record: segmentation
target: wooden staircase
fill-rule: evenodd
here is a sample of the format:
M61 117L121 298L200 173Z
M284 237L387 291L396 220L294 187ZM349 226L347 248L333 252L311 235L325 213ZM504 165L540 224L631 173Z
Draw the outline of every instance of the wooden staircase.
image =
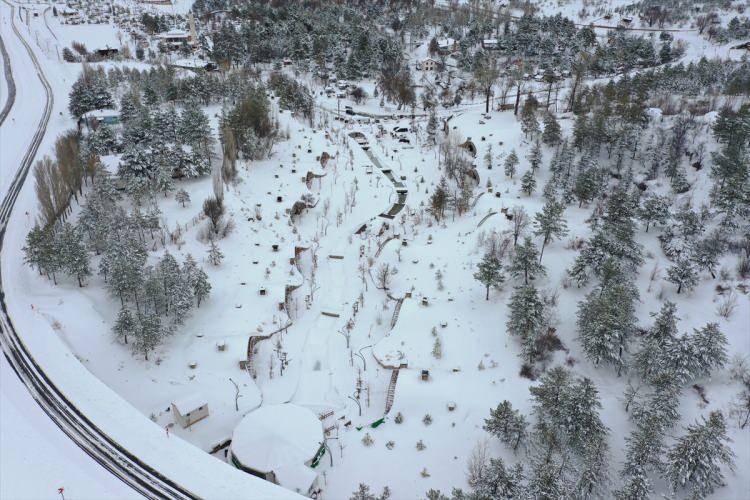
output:
M394 401L395 393L396 386L399 374L399 368L393 369L389 385L387 392L385 410L385 414L388 414L392 407Z
M392 330L395 326L398 320L399 315L404 299L403 297L398 299L395 306L390 325L390 327Z

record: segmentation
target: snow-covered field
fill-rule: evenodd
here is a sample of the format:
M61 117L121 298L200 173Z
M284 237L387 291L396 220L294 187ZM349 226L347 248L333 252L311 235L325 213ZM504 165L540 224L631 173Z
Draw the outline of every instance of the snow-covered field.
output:
M190 253L209 274L212 296L146 360L115 341L110 332L121 303L105 293L103 278L94 274L83 289L71 278L56 286L23 263L22 241L35 222L36 204L32 180L26 183L10 223L2 263L8 303L19 328L35 351L99 419L112 412L111 429L128 424L129 432L145 432L140 447L154 440L153 461L176 459L170 470L180 474L180 452L206 453L228 440L244 415L260 406L292 402L325 416L329 450L319 466L325 498L347 498L363 482L379 492L388 485L394 498L422 498L428 489L466 488L466 463L477 443L487 440L491 453L513 464L520 459L481 428L491 408L506 399L524 414L531 413L530 380L520 377L519 342L506 333L507 305L515 280L485 297L485 288L472 277L484 253L479 243L492 233L505 234L513 227L503 212L519 205L532 215L542 210L553 149L545 146L535 193L526 195L519 185L532 147L512 111L484 113L483 99L441 112L459 143L470 138L477 146L478 183L469 212L435 223L425 208L444 171L439 169L438 149L427 144L427 118L385 118L400 111L373 98L360 105L322 95L322 86L316 86L317 119L313 126L277 109L280 129L290 134L265 161L240 162L239 181L225 191L225 205L237 228L219 244L226 259L218 266L210 265L201 232L207 221L199 217L202 200L212 194L211 178L178 182L193 200L184 208L171 197L159 199L159 207L169 227L184 227L181 241L166 248L181 261ZM1 498L52 498L62 486L71 498L121 498L133 495L68 441L33 403L2 360ZM538 288L559 293L556 330L566 349L555 354L551 364L570 364L576 374L590 378L598 388L615 471L625 458L625 439L634 427L622 405L628 378L588 362L576 337L576 309L590 289L569 287L565 275L578 254L571 243L574 237L587 238L592 208L573 204L564 211L571 234L546 246L542 261L548 273L534 282ZM736 311L728 318L718 316L716 283L704 275L694 291L678 295L663 273L652 284L650 270L669 266L654 232L638 231L646 260L636 282L641 296L635 310L641 326L647 329L664 299L677 303L680 333L715 321L728 338L728 357L750 355L750 301L740 292ZM55 136L76 125L67 112L67 96L81 66L59 61L57 52L72 42L119 45L114 25L68 26L41 14L23 34L32 41L53 86L56 107L39 154L51 154ZM4 2L0 29L11 58L18 89L16 104L0 130L0 191L4 192L40 117L41 88L9 24ZM709 403L687 387L680 398L680 425L686 425L715 409L726 413L740 386L723 370L702 381ZM728 483L713 498L742 499L750 492L750 435L732 424L728 427L737 470L724 470ZM172 425L171 402L196 393L206 398L210 416L186 429ZM728 45L716 47L692 32L674 34L688 45L684 61L729 54ZM690 192L680 196L698 208L710 189L708 169L689 171ZM346 105L380 119L383 130L375 123L344 123L332 118ZM253 357L254 379L238 363L246 359L249 337L276 334L259 343ZM547 14L559 12L580 22L578 3L538 5ZM305 193L319 201L292 222L287 209ZM377 288L375 274L382 263L396 268L387 292ZM512 148L521 160L517 178L507 178L501 164ZM408 190L404 209L392 220L380 216L399 200L397 188ZM401 366L391 409L385 416L392 368ZM411 127L408 145L387 133L397 125ZM232 472L232 481L241 474L223 463L225 455L220 451L210 463ZM161 10L184 14L191 5L187 0ZM372 149L365 152L349 134L362 133ZM569 135L574 116L561 114L562 130ZM286 311L279 310L287 287L294 288ZM409 54L413 62L427 54L425 44ZM488 169L482 160L491 144L494 168ZM205 108L215 129L220 108ZM255 497L280 495L258 485ZM734 268L737 258L727 256L718 267ZM197 448L173 447L171 440L184 440ZM113 173L119 158L102 158ZM324 168L318 160L325 151L333 157ZM149 256L152 264L165 253L159 248ZM715 114L697 118L707 128ZM309 171L317 175L307 187L303 178ZM81 382L85 370L99 381ZM288 365L280 367L280 351L286 352ZM210 486L209 473L195 482ZM670 186L655 184L656 192L667 192ZM436 338L441 346L440 356L433 354ZM371 95L374 82L362 82Z

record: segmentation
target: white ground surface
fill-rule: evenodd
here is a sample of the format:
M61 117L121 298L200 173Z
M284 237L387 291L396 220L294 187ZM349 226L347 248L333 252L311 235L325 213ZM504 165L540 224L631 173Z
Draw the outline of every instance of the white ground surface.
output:
M361 481L378 490L388 484L395 498L417 498L430 488L465 487L465 462L476 442L488 437L481 427L490 407L507 398L523 412L529 410L528 380L519 378L518 344L505 334L506 306L513 283L484 300L484 289L470 277L482 254L475 249L479 233L505 232L510 225L499 213L477 226L487 213L522 204L531 215L539 210L551 151L547 147L536 193L530 197L520 194L518 181L504 178L501 159L513 146L521 159L520 175L528 168L525 158L529 148L512 113L496 113L479 125L483 102L463 106L451 123L462 140L470 135L479 146L480 194L489 178L500 198L486 192L470 213L439 226L428 222L422 206L440 177L435 150L418 145L417 135L424 140L424 121L409 147L377 134L375 125L347 126L330 120L312 128L281 112L282 129L289 129L290 139L278 145L272 158L241 169L241 182L227 191L226 200L238 229L220 244L226 258L219 268L204 262L206 247L197 237L201 224L193 222L202 201L212 190L208 179L181 183L194 201L184 209L170 198L160 203L171 228L178 222L187 227L183 245L168 247L174 255L193 254L206 268L214 287L210 300L146 362L112 340L109 330L119 303L103 294L101 278L93 276L83 290L71 281L55 287L21 264L20 243L32 224L35 204L31 183L23 192L10 230L19 247L4 256L3 272L14 285L11 306L30 343L74 392L93 391L85 407L95 415L109 414L112 427L146 432L154 444L154 455L177 457L189 448L171 449L163 427L173 420L165 410L173 399L195 391L207 396L211 415L188 430L173 428L171 432L205 451L230 436L243 415L262 404L293 402L317 412L334 412L323 424L332 428L331 456L324 457L320 467L327 498L347 498ZM576 254L557 241L544 250L548 276L536 284L545 289L561 288L558 332L576 361L575 372L592 378L601 392L604 420L612 430L613 468L619 468L629 425L620 400L627 380L586 362L575 339L575 309L587 290L562 290L562 277ZM739 307L729 322L715 315L714 282L705 276L693 294L676 296L674 287L662 280L649 292L648 274L654 265L667 265L653 232L638 237L651 254L639 279L641 325L650 325L649 313L658 309L657 293L678 302L681 332L716 320L730 339L730 353L750 353L747 336L750 312L747 296L739 295ZM41 91L29 65L17 68L18 102L1 131L3 174L21 159L29 133L38 120ZM58 63L50 32L37 20L30 31L41 35L39 52L55 86L56 106L42 152L49 152L55 135L73 125L66 112L67 92L80 66ZM368 156L345 134L358 129L368 137L375 157L409 188L405 221L398 216L380 236L383 220L376 217L397 199L392 183L377 169L367 175ZM739 387L723 372L704 382L710 404L703 408L695 392L685 389L681 409L684 425L713 409L726 410ZM727 472L728 487L717 492L715 498L742 499L750 489L750 444L747 433L731 427L738 472ZM389 331L394 304L366 275L366 291L358 269L360 263L389 262L399 268L389 292L398 298L410 290L414 297L405 301L394 331ZM372 353L381 358L404 355L410 366L400 373L394 405L387 422L376 428L361 428L382 417L390 372L379 365ZM292 320L292 327L257 348L255 381L238 368L250 335L266 335ZM283 211L308 190L321 201L304 213L293 229ZM590 207L566 209L571 234L586 237ZM314 158L325 151L335 156L309 190L300 179L308 170L321 171ZM290 318L276 308L287 284L303 285L295 291ZM12 59L26 57L14 38L3 15L0 25ZM704 171L691 174L697 200L704 196L708 182ZM714 50L695 40L685 58L697 58ZM275 350L277 337L290 362L281 376ZM434 326L443 344L443 357L436 360L431 354ZM300 270L287 263L295 245L311 248L300 255ZM87 26L76 26L62 38L88 40ZM358 108L373 113L393 113L373 99ZM490 142L496 156L494 169L486 170L482 158ZM320 97L319 106L331 110L353 104ZM514 457L497 442L491 442L491 452L512 461ZM234 389L229 376L241 386L240 411L234 410ZM395 232L408 244L391 240L375 258L378 245ZM349 343L341 333L350 317L353 321ZM360 407L351 400L361 377ZM369 448L360 443L366 431L375 441ZM435 271L443 272L444 290L436 286ZM419 380L421 369L430 369L430 382ZM128 411L107 386L135 408ZM316 281L312 284L313 252L317 255ZM392 422L397 411L405 416L403 425ZM353 233L374 217L366 233ZM434 422L426 427L421 418L429 412ZM226 341L227 351L217 352L215 343ZM256 204L260 204L262 220L254 220ZM79 382L92 374L102 382ZM421 452L414 447L419 439L428 447ZM428 298L429 306L419 305L422 295ZM147 422L153 414L159 427ZM259 286L270 292L260 297ZM53 32L60 28L50 19Z

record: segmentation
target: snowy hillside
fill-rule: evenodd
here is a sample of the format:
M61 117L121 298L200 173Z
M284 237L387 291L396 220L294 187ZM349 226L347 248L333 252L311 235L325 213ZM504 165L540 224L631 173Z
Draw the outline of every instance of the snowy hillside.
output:
M2 4L1 34L11 65L0 92L10 111L2 123L2 256L3 348L3 457L24 457L1 470L2 497L54 497L61 486L74 497L115 498L147 494L126 471L123 484L81 453L34 405L32 397L60 424L18 359L23 350L69 403L112 441L112 447L139 469L153 486L182 495L215 498L515 498L746 498L750 461L750 104L750 25L744 5L673 0L663 3L553 1L515 2L313 3L216 0L157 2L89 0L54 4ZM33 486L23 465L35 459L50 473ZM30 167L24 183L15 174Z

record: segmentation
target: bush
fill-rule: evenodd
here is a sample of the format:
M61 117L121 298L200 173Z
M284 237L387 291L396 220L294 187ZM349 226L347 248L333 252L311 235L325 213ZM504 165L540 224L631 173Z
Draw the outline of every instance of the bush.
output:
M79 60L79 59L73 52L70 48L66 47L64 47L62 53L63 60L71 63L80 61Z

